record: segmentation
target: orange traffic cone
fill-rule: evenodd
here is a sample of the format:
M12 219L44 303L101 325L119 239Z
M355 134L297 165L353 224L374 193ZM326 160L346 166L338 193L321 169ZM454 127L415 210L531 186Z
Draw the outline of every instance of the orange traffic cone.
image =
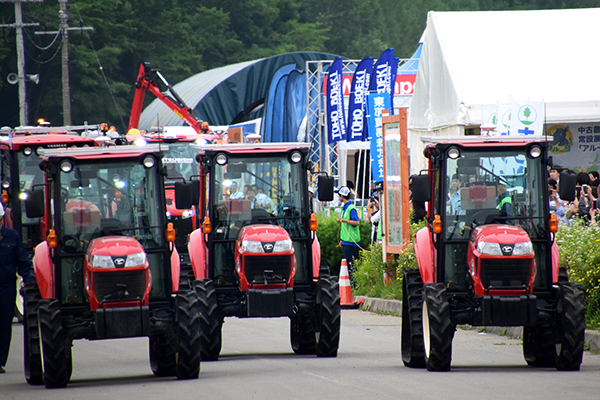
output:
M342 259L341 263L339 281L340 300L340 304L342 308L358 308L358 305L354 303L353 298L350 282L348 268L347 264L346 259Z

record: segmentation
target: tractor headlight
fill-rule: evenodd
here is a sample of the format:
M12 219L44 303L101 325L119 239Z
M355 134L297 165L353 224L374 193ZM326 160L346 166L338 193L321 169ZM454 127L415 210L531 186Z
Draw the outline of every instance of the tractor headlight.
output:
M97 268L115 268L113 261L111 256L99 255L93 255L90 260L90 263L92 267Z
M143 251L139 253L133 254L127 256L127 261L126 259L125 267L132 267L141 266L145 264L146 262L146 255Z
M263 253L264 251L262 245L262 243L258 241L253 241L245 240L241 242L241 247L244 252L257 253Z
M276 241L274 247L273 252L284 252L291 251L292 249L292 243L291 239L284 239L286 240Z
M527 255L531 254L533 250L532 247L532 242L529 241L525 242L515 243L512 255Z
M491 255L502 255L502 252L499 244L497 243L481 241L477 243L477 251L482 254Z
M190 218L194 216L195 212L193 209L189 209L191 210L185 210L182 214L182 219L185 219Z

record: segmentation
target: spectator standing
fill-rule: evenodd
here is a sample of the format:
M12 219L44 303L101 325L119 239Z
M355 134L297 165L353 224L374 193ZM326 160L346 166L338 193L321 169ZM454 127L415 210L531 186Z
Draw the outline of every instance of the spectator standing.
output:
M353 275L353 266L354 260L358 257L360 238L360 231L359 227L360 221L357 211L351 200L351 193L349 188L345 186L341 186L336 192L343 207L342 216L337 219L340 224L340 243L343 253L343 258L346 259L348 267L351 286L354 286Z
M381 216L379 198L377 192L374 192L368 202L367 207L367 219L371 222L372 226L371 239L371 244L377 240L381 240L381 234L379 225L380 223Z
M309 201L310 213L317 213L321 211L322 209L322 203L314 196L315 192L315 190L313 187L309 187L308 191L309 193Z
M17 292L16 285L16 280L17 272L23 279L24 283L31 283L35 281L30 259L16 230L8 228L0 223L0 373L5 373L4 367L8 359L9 352L12 333L12 323L14 315L15 301ZM4 216L4 207L0 204L0 221Z

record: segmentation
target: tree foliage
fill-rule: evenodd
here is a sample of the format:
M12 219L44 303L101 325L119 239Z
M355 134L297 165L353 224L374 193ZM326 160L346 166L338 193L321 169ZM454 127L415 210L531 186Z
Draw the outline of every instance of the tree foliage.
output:
M140 64L147 61L161 70L170 83L174 84L202 71L244 61L295 51L321 51L359 60L367 56L377 57L386 48L393 47L397 57L408 58L413 54L425 27L428 11L507 10L588 7L600 6L600 0L561 1L556 0L425 0L417 2L406 0L212 0L105 0L99 1L69 0L68 5L69 27L94 27L93 31L69 31L69 62L72 120L73 124L108 122L122 130L126 127L134 91L134 84ZM46 0L42 3L22 3L24 23L39 23L38 27L25 27L26 74L40 74L39 85L28 82L27 91L30 122L43 117L54 125L62 125L61 37L54 34L36 35L35 31L58 31L60 23L58 16L60 5L56 0ZM2 28L0 41L0 125L15 126L19 124L18 86L6 83L8 73L17 72L16 39L15 28ZM0 2L0 13L3 25L14 23L14 4Z

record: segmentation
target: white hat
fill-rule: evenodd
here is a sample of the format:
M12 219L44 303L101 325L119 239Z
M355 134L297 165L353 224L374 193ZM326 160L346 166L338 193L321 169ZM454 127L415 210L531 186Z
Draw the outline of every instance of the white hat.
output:
M310 192L313 194L315 193L315 189L313 187L309 187L308 190Z
M335 192L347 198L349 197L350 191L348 187L344 186L343 186L336 190Z

